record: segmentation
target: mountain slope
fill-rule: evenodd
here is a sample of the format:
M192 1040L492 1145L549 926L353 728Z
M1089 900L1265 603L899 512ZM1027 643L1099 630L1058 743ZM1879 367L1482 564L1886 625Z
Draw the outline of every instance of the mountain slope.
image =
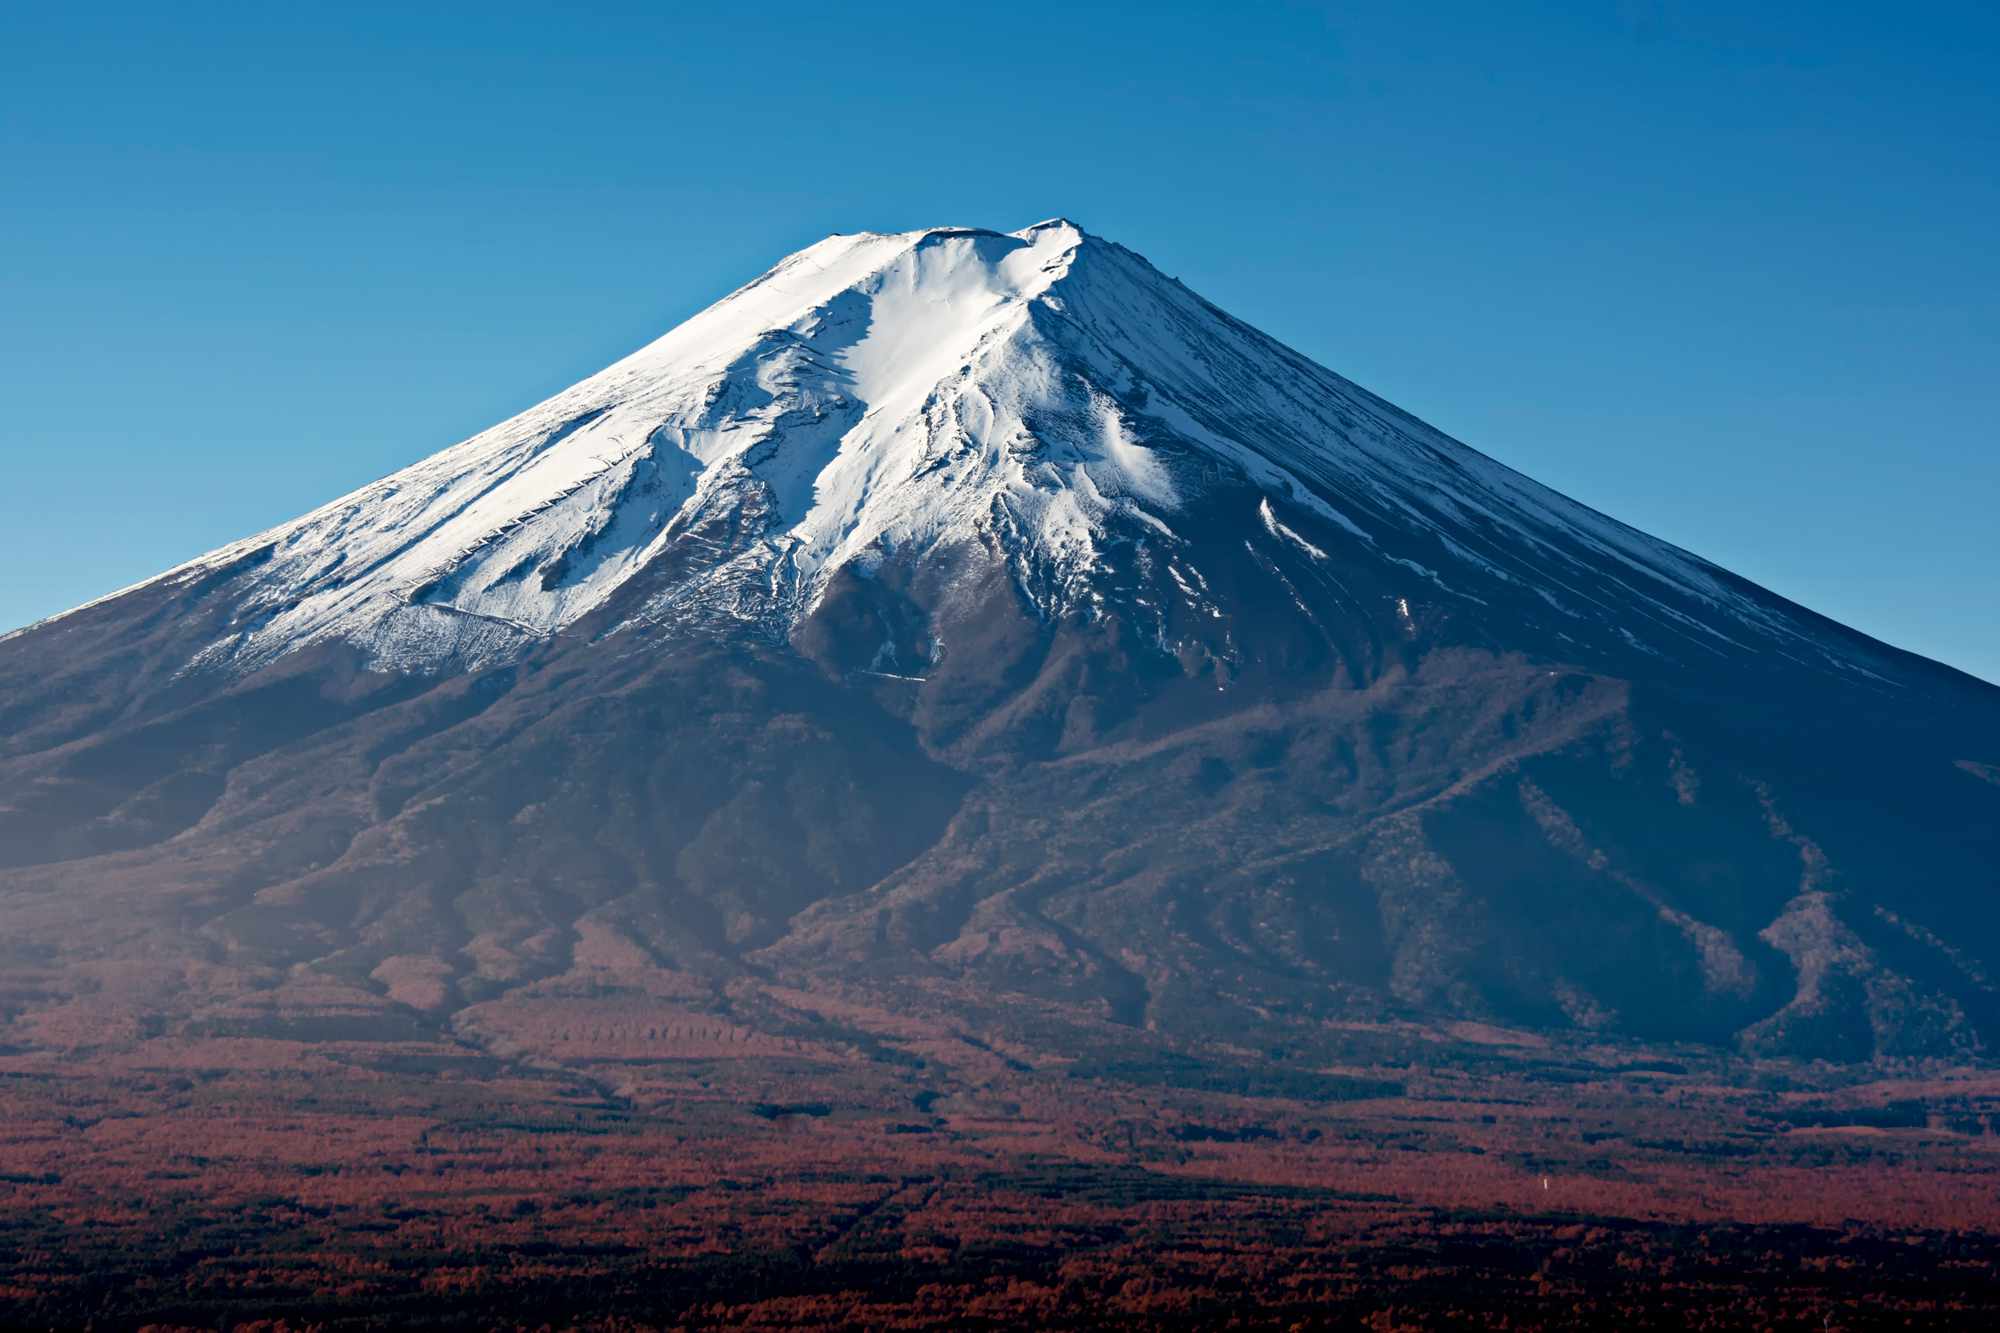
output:
M1868 674L1869 654L1702 561L1596 514L1462 447L1215 310L1132 255L1058 220L1010 235L956 229L828 237L616 365L494 429L293 522L193 561L148 586L185 584L243 564L232 620L195 661L244 669L329 637L359 644L396 669L497 661L599 609L634 580L678 562L688 571L638 604L641 616L706 605L790 631L842 568L870 571L890 553L1000 547L1021 567L1023 588L1048 617L1103 606L1107 583L1149 543L1169 551L1191 539L1178 517L1233 488L1247 492L1228 521L1263 558L1314 573L1340 548L1399 567L1404 594L1474 617L1492 590L1536 600L1535 623L1665 655L1785 652L1837 671ZM1187 570L1175 570L1166 599L1205 609Z
M1997 1038L2000 691L1872 641L1511 472L1237 322L1126 251L1056 219L1011 235L967 229L828 237L616 365L504 424L317 511L0 642L0 909L16 964L48 979L47 1004L75 1003L85 961L146 955L181 979L134 1001L192 1022L257 1003L415 1014L428 1023L625 960L723 996L745 974L866 987L921 1010L947 1002L988 1023L1047 1004L1172 1038L1357 1015L1493 1019L1837 1057L1979 1051Z

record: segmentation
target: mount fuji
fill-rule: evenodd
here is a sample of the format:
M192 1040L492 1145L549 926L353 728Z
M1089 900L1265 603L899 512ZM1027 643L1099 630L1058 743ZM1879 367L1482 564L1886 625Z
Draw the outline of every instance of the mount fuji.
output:
M1129 251L1059 218L1008 234L965 227L828 236L616 364L504 423L308 514L0 640L0 966L38 980L5 1016L25 1034L49 1011L88 1000L139 1024L406 1022L494 1044L496 1006L568 985L668 985L680 1003L723 1003L744 979L863 992L890 1010L1000 1028L1064 1014L1168 1042L1345 1020L1500 1023L1843 1060L1981 1053L2000 1037L2000 690L1855 632L1505 468L1229 316ZM135 963L105 992L106 961Z

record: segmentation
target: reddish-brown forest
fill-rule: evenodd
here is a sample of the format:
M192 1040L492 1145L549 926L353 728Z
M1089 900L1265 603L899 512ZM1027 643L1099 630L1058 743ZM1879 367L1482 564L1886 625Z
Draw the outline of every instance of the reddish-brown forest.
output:
M1939 1068L1857 1073L1672 1050L1569 1044L1492 1028L1328 1027L1319 1046L1260 1051L1121 1047L1114 1028L993 1042L877 1009L864 997L738 986L730 1010L607 989L470 1014L464 1041L389 1037L325 1016L148 1034L143 1022L90 1045L62 1039L55 1016L0 1060L0 1309L8 1325L335 1327L362 1323L579 1327L1030 1325L1405 1327L1972 1327L2000 1318L2000 1075Z

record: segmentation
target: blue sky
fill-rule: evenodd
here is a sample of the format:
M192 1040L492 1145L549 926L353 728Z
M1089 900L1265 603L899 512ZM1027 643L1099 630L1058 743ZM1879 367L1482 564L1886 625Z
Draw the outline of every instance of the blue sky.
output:
M1538 4L1003 6L764 4L732 15L664 5L8 5L0 23L0 626L30 621L283 519L481 429L618 357L793 250L829 232L963 223L1011 229L1059 212L1136 249L1219 304L1512 466L1885 639L2000 681L2000 92L2000 11L1989 4Z

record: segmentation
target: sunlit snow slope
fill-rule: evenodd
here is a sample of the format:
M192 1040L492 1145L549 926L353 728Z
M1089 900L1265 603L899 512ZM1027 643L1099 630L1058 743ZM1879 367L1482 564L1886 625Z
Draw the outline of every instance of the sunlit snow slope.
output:
M1217 516L1305 615L1352 594L1336 572L1343 557L1400 570L1407 586L1374 596L1410 627L1526 597L1551 641L1672 657L1770 651L1837 670L1868 672L1862 658L1777 600L1694 557L1603 517L1467 449L1217 310L1128 250L1057 219L1009 234L962 228L833 236L800 252L628 358L505 423L310 514L161 576L192 584L221 567L240 570L228 632L197 654L197 665L246 671L313 641L344 639L396 669L451 669L499 660L576 622L645 574L631 617L657 624L719 614L786 634L844 566L866 573L884 559L984 553L1007 567L1042 615L1153 614L1166 648L1164 601L1220 618L1190 542L1216 543ZM1118 578L1120 564L1172 575L1149 583Z

